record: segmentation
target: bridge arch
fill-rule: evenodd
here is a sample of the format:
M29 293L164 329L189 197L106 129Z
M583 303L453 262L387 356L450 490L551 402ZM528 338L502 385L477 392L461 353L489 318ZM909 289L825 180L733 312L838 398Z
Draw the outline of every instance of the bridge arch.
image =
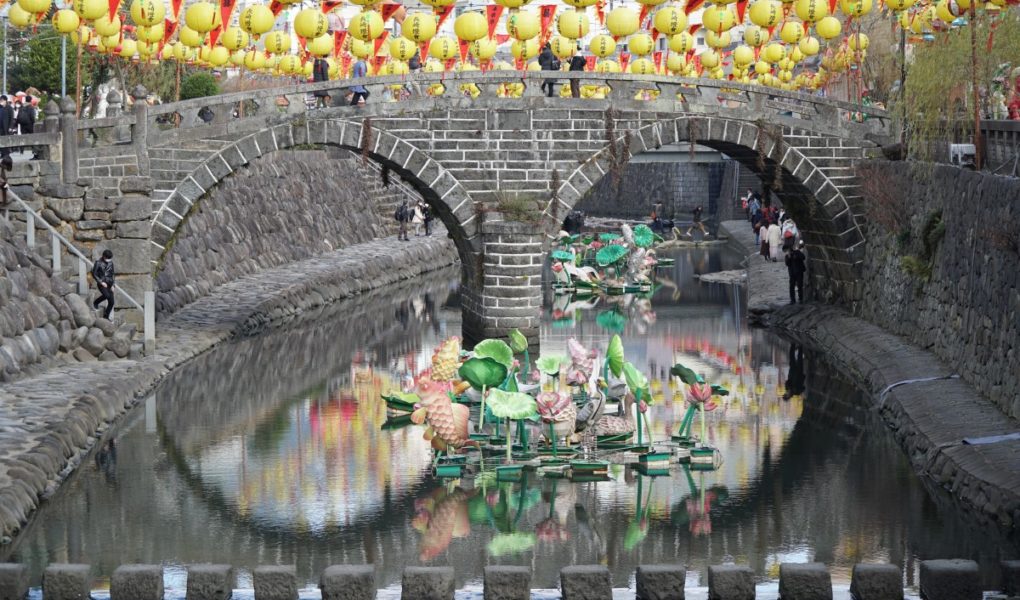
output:
M387 168L409 185L427 201L445 226L458 251L462 266L462 281L473 285L480 276L477 272L477 261L479 226L470 196L455 176L427 153L388 131L372 128L370 119L321 118L308 119L301 117L239 138L208 158L179 183L167 199L154 214L151 239L158 265L169 251L174 237L185 221L185 215L223 180L257 158L277 151L306 146L332 146L366 156L380 168Z
M558 230L563 218L603 177L614 177L614 171L635 156L671 144L686 143L706 146L725 154L759 176L784 203L806 238L813 280L825 285L814 286L818 292L852 301L865 238L852 204L842 190L854 187L853 175L845 176L837 185L826 172L824 160L807 156L800 148L816 145L837 158L863 158L863 148L844 148L844 141L837 137L780 125L772 126L761 123L715 116L685 115L648 124L635 131L623 134L581 163L565 179L545 208L545 230L550 239ZM790 144L786 138L808 139L808 143Z

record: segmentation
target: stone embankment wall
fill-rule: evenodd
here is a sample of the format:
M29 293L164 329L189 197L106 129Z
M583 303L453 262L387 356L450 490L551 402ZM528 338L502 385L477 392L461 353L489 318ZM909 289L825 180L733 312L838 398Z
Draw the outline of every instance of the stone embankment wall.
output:
M694 208L701 204L707 216L715 214L716 207L726 163L721 162L631 162L624 167L618 187L611 173L605 175L575 207L593 216L607 216L638 219L648 219L655 202L660 201L664 203L667 217L682 221L689 221Z
M850 308L853 313L930 351L1012 417L1020 417L1020 301L1020 180L983 174L948 166L922 167L923 171L913 170L900 163L873 160L863 167L869 184L864 186L869 215L866 233L867 247L862 273L860 301ZM946 230L928 259L925 255L924 229L939 211ZM895 221L890 211L905 212L901 234L890 230ZM903 266L904 257L921 262L911 273Z
M7 381L42 370L60 362L107 360L126 357L134 350L131 343L135 328L129 324L116 325L110 321L97 317L98 313L59 276L54 276L49 261L25 246L23 235L16 235L14 225L0 221L0 338L0 381Z
M360 159L342 150L275 152L257 159L228 177L196 205L174 238L157 271L157 311L164 316L206 294L213 288L240 276L394 234L397 227L392 215L397 201L407 197L396 185L398 178L394 174L390 186L384 187L379 173L362 165Z

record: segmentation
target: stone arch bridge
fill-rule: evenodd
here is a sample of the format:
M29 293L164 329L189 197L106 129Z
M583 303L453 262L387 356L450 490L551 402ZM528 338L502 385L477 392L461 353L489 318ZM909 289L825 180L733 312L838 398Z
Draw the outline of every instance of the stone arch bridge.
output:
M120 244L121 268L137 274L125 284L137 293L152 289L152 279L186 215L226 177L256 158L285 148L332 145L353 151L401 178L403 187L425 198L445 225L462 261L466 335L500 335L512 328L537 333L543 254L568 211L603 177L614 177L632 156L670 144L697 143L720 151L761 176L797 219L811 247L812 272L831 299L852 300L857 295L855 280L865 241L860 227L863 210L854 164L890 139L890 119L883 111L809 95L722 81L617 74L504 72L377 77L363 82L372 95L362 108L345 105L351 80L306 84L216 96L150 107L139 101L125 114L114 96L108 118L75 120L72 103L62 105L59 120L54 106L37 146L46 146L49 159L33 172L36 195L60 202L77 197L118 198L106 244ZM610 90L605 99L545 98L540 84L547 79L605 86ZM329 108L308 109L307 98L315 91L329 91L334 104ZM382 100L387 87L406 85L412 97L394 103ZM71 210L64 225L74 231L93 226L88 217ZM520 98L503 97L498 90L506 83L523 84ZM125 237L131 223L146 234Z

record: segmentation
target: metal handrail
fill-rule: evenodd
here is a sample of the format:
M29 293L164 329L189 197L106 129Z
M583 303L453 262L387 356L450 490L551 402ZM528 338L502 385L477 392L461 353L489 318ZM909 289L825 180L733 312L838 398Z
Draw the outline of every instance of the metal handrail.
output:
M5 193L11 198L29 215L28 229L29 233L30 245L34 245L34 223L39 220L52 236L73 255L85 264L87 268L91 269L94 263L64 237L51 225L37 213L11 189L7 189ZM134 307L144 312L144 307L120 287L114 286L115 291L120 293ZM55 255L53 262L55 268L59 269L59 258ZM55 243L54 250L60 249Z

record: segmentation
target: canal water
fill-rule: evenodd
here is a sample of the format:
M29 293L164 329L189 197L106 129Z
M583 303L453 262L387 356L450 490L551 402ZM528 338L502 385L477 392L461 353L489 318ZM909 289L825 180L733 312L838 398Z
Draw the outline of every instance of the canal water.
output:
M690 586L705 586L707 565L731 561L750 565L763 582L776 580L781 562L821 561L831 568L835 584L847 584L855 562L889 561L903 566L905 585L915 585L919 559L965 556L980 561L990 588L1000 559L1015 556L1015 548L957 516L947 498L927 492L866 397L824 360L744 321L741 288L699 282L695 275L739 267L736 257L717 247L675 250L676 266L660 272L652 300L624 296L595 303L548 297L540 340L544 351L562 352L569 337L603 348L611 333L621 333L627 358L650 373L654 398L649 413L655 438L668 440L686 406L666 374L673 362L683 361L734 392L707 420L708 438L721 452L721 466L712 472L675 469L669 477L648 478L621 466L613 469L607 482L581 483L530 476L514 484L439 481L430 475L430 450L420 427L389 428L381 395L423 369L438 342L460 332L456 269L445 270L330 307L268 332L227 344L177 369L151 397L134 410L0 556L28 564L37 585L48 562L91 563L99 590L120 563L163 563L169 588L183 589L186 563L223 562L239 568L239 587L250 587L250 569L261 564L295 564L301 585L314 585L326 565L374 562L381 586L397 586L405 565L455 566L458 587L478 584L485 565L506 564L531 566L534 587L556 588L559 568L572 564L604 564L611 570L615 588L633 586L633 570L641 563L686 563Z

